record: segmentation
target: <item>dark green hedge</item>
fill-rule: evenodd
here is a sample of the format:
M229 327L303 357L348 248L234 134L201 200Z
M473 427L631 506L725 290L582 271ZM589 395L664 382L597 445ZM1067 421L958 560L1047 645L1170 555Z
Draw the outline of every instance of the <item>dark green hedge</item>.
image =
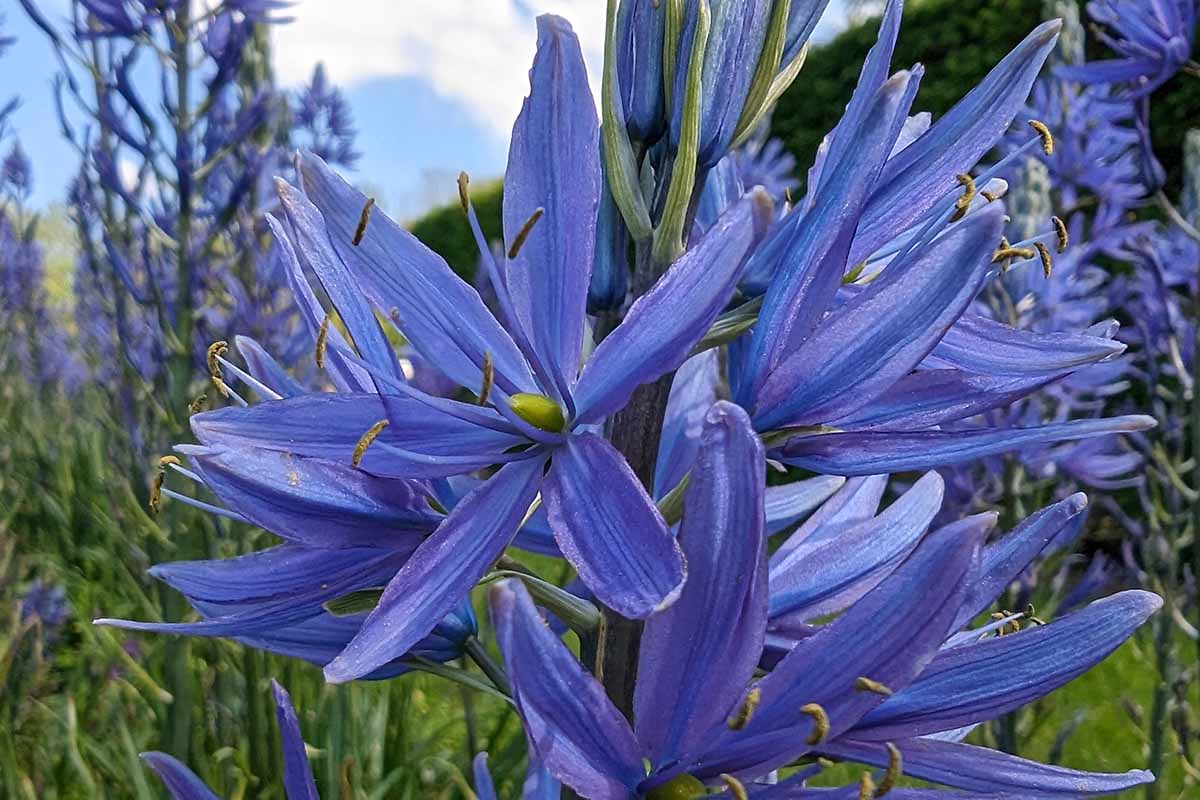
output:
M897 69L921 62L926 70L914 108L933 112L935 118L950 108L1043 18L1043 0L926 0L908 4L893 63ZM875 39L879 22L871 20L848 29L831 42L812 51L796 83L783 95L773 118L773 131L793 153L802 169L806 169L822 137L838 120L857 80L863 60ZM1200 79L1182 74L1157 91L1152 99L1152 126L1155 150L1167 169L1172 195L1178 190L1181 167L1181 145L1186 128L1200 125ZM472 275L479 257L458 203L433 210L412 226L419 237L444 256L460 274ZM500 188L497 182L472 193L486 234L492 239L500 236ZM1103 51L1089 53L1092 58L1107 57Z

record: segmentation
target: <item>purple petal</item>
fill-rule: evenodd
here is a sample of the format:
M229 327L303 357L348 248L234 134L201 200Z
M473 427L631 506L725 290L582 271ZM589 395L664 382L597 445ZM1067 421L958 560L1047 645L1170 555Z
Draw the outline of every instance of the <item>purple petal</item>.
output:
M700 766L700 774L713 776L729 770L756 774L783 764L810 750L805 743L813 728L813 720L799 710L807 703L818 703L825 709L831 724L829 736L835 738L883 700L879 695L854 689L857 677L867 677L898 691L912 682L931 662L948 633L963 596L966 578L977 562L979 539L945 528L927 535L905 562L847 612L795 647L757 686L761 693L759 707L744 730L721 732L719 741Z
M464 498L389 583L378 603L353 641L325 669L326 680L335 684L362 676L409 650L466 596L511 541L535 497L542 480L544 459L537 458L505 465L498 472Z
M811 515L805 523L786 539L770 559L771 568L775 568L797 547L805 543L813 543L835 538L850 528L874 517L887 485L887 475L878 475L847 480L839 491Z
M566 445L556 450L542 490L547 517L563 555L575 567L584 582L606 606L629 618L644 618L675 601L686 574L680 550L658 510L623 457L605 439L592 433L570 436Z
M936 426L943 423L972 417L992 409L1008 405L1036 391L1063 374L1030 377L979 375L952 369L939 370L922 370L904 376L869 404L842 418L831 422L832 427L849 430L894 429L909 430Z
M794 211L780 222L752 258L748 270L765 270L754 261L766 258L777 263L764 271L772 277L750 344L748 382L739 387L738 399L749 407L771 372L811 335L830 306L841 283L852 238L869 191L894 142L919 83L919 76L902 71L869 95L873 103L861 111L862 123L849 126L842 136L847 156L827 166L825 178L812 209Z
M371 307L345 265L334 250L323 218L315 206L298 190L278 178L276 184L281 204L291 225L299 258L319 280L351 337L354 348L364 360L376 368L397 379L403 378L395 353Z
M1064 332L1042 333L1013 327L974 314L964 314L946 334L926 360L925 365L931 367L954 367L970 372L994 375L1012 375L1025 376L1054 375L1121 354L1126 345L1106 337Z
M386 316L399 319L398 325L412 345L428 361L465 388L477 393L481 387L484 356L491 353L497 385L506 392L539 392L518 347L490 313L475 290L455 275L444 261L381 211L375 208L359 246L351 244L367 198L332 171L317 157L307 152L299 158L304 192L324 217L333 246L375 307Z
M198 622L155 623L101 618L96 623L125 629L198 636L244 636L312 618L324 613L322 604L361 589L383 585L400 569L407 557L407 552L360 548L317 550L286 544L231 559L168 563L152 568L151 573L179 590L204 611L206 618Z
M754 241L753 204L766 202L761 190L757 189L725 213L700 241L674 262L657 283L633 303L621 324L601 342L585 366L575 391L578 423L596 422L622 407L636 387L677 369L727 304L740 276L746 255Z
M688 579L677 602L647 621L641 642L634 706L637 736L655 766L671 762L682 754L696 751L706 742L709 729L723 722L738 705L757 665L766 625L767 587L763 488L765 484L765 461L761 443L743 409L722 400L706 414L699 455L686 494L685 510L679 537L687 563Z
M285 452L252 448L224 450L189 449L190 462L209 488L224 504L258 526L288 540L325 549L345 547L380 547L392 549L412 548L441 522L441 517L428 504L428 491L420 484L405 479L381 478L351 466L348 461L338 462L295 456Z
M995 428L942 431L833 433L794 439L772 454L785 463L826 474L861 475L928 469L970 461L986 456L1054 442L1145 430L1156 426L1154 418L1138 415L1103 419L1084 419L1029 428Z
M479 752L472 761L475 792L479 800L497 800L496 790L488 766L488 754L484 752Z
M1072 798L1122 791L1153 780L1152 774L1144 770L1133 770L1117 774L1086 772L1027 760L988 748L931 739L912 739L895 742L902 754L905 775L961 789L996 793L1005 797ZM881 743L864 743L845 740L819 749L826 754L883 767L887 767L889 754Z
M238 335L235 339L235 345L246 364L247 370L254 378L280 395L286 397L291 397L303 394L307 391L269 354L263 349L259 343L250 337Z
M298 720L288 692L276 681L272 680L271 684L276 708L276 717L280 731L284 765L283 776L284 790L288 800L320 800L308 760Z
M670 492L684 477L695 461L705 414L716 400L720 378L718 351L713 348L690 358L681 365L673 379L666 409L655 468L654 497L660 498Z
M913 550L940 509L943 497L943 481L937 473L926 474L910 489L877 517L862 523L834 539L800 544L770 569L771 617L787 614L806 620L841 610L875 586Z
M900 262L893 261L876 281L823 321L814 333L773 369L763 385L756 408L755 421L760 430L790 425L818 424L844 416L864 406L906 375L925 357L976 296L991 268L991 256L1004 222L1003 207L993 203L970 216L924 248Z
M299 397L258 403L244 408L229 407L191 416L193 434L204 444L220 449L242 449L252 447L349 464L361 437L380 420L387 418L390 425L382 430L361 459L360 468L372 474L389 477L427 477L464 472L501 461L505 451L528 442L525 438L509 433L508 423L494 410L444 400L452 410L463 409L462 417L413 399L391 395L315 393ZM467 465L452 464L440 468L431 457L467 457Z
M1089 670L1121 645L1163 604L1158 595L1133 589L1102 599L1048 624L1028 628L1018 633L992 637L975 643L943 650L915 682L866 715L849 735L854 738L879 741L917 736L959 728L996 718L1044 696Z
M773 535L787 529L821 505L844 485L845 479L835 476L819 476L779 486L766 487L764 501L767 531L768 535Z
M996 143L1023 107L1032 85L1043 63L1053 48L1062 24L1059 19L1038 26L953 108L937 120L927 132L888 161L880 174L876 189L863 215L850 256L850 263L857 263L919 219L947 192L956 185L956 175L969 171Z
M513 698L523 722L530 750L550 773L582 795L597 800L626 800L644 775L641 750L625 719L609 700L600 684L583 669L567 647L547 628L522 583L506 579L496 584L490 592L490 603L497 639L512 687Z
M526 221L537 209L544 209L544 217L537 222L507 270L507 287L517 316L535 348L565 394L576 377L583 345L587 293L591 275L600 184L598 122L578 41L568 22L558 17L546 14L538 18L538 49L529 75L531 90L514 125L504 183L503 217L506 246L511 247Z
M173 800L220 800L217 796L185 765L173 757L162 752L150 751L138 755L158 776L162 780Z
M954 626L961 629L990 606L1000 595L1026 568L1087 507L1087 497L1082 493L1076 493L1062 501L1046 507L1027 517L1009 533L986 546L981 554L981 565L978 577L972 584Z

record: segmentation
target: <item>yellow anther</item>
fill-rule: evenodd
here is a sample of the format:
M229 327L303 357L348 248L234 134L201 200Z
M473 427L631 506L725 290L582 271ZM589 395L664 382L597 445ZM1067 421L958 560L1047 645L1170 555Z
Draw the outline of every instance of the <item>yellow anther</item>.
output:
M561 432L565 427L566 422L562 409L555 401L543 395L530 393L516 393L509 398L509 406L516 415L535 427L548 432Z
M227 341L221 340L212 343L207 350L206 362L213 384L224 397L230 397L230 391L223 381L223 375L218 358L228 352Z
M460 202L460 204L464 213L469 213L470 202L469 197L469 176L465 171L461 171L457 179L457 184Z
M485 352L482 370L482 383L480 392L476 403L481 406L486 404L494 381L494 366L492 356L490 352Z
M1038 242L1034 245L1040 258L1043 267L1044 277L1050 278L1053 267L1049 249L1043 242Z
M515 259L528 238L533 228L544 214L544 208L538 207L525 222L517 233L507 254L509 260Z
M156 472L150 483L148 505L151 512L156 515L161 511L162 497L162 488L164 484L166 475L166 468L168 464L181 464L180 460L171 454L158 458Z
M719 777L728 789L731 796L737 800L748 800L748 793L741 781L731 775L723 772Z
M1066 250L1069 244L1069 237L1067 228L1063 220L1056 216L1052 216L1051 220L1054 226L1057 238L1057 252L1061 254Z
M858 800L870 800L875 796L876 786L869 772L863 772L860 778L859 783Z
M1003 636L1009 633L1018 633L1021 629L1021 625L1019 619L1012 619L1000 626L997 630L997 636ZM992 620L997 621L1003 620L1009 617L1017 616L1012 612L1007 610L1003 610L998 612L993 612L990 616Z
M746 727L752 717L755 710L761 699L761 691L757 686L748 691L736 713L731 716L727 719L727 726L732 730L741 730Z
M964 193L955 201L955 211L950 220L955 221L962 218L967 213L976 193L976 186L972 176L966 173L962 173L957 176L958 183L964 187Z
M855 681L855 690L870 692L887 697L891 696L893 692L889 687L879 682L864 676L859 676Z
M385 428L389 425L389 420L385 418L380 420L373 425L365 432L356 445L352 457L352 466L358 467L365 453L368 448Z
M1026 618L1032 623L1038 625L1046 625L1045 621L1036 616L1036 610L1033 604L1029 603L1027 606L1024 613Z
M1033 249L1025 247L1017 247L1003 246L996 250L993 256L992 263L1000 263L1011 259L1018 258L1026 260L1034 258L1038 255Z
M330 315L326 314L320 326L316 340L315 355L315 360L319 369L323 369L325 360L330 324Z
M903 760L901 752L893 743L887 741L886 746L889 753L889 763L885 773L874 793L874 798L881 798L893 789L902 774L903 766Z
M987 190L980 191L981 196L983 196L987 202L994 202L999 199L1002 195L1000 193Z
M1035 119L1029 121L1030 127L1040 136L1044 153L1048 156L1053 154L1054 148L1054 142L1052 134L1049 128L1041 121Z
M208 403L208 398L206 394L199 394L194 400L189 403L188 409L190 414L196 414L206 410Z
M814 728L807 740L808 745L817 745L824 741L830 731L830 719L822 706L816 703L810 703L800 707L800 712L813 718Z
M359 220L352 239L352 244L356 246L360 245L366 231L370 216L371 211L375 203L375 198L368 198L361 211Z
M182 461L177 456L171 455L166 455L159 458L158 465L160 469L164 469L169 465L182 465Z

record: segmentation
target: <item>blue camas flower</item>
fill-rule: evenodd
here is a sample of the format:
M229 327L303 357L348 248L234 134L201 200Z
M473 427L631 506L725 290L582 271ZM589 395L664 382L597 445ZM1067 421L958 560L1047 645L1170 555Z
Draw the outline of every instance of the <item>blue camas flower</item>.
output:
M1087 4L1089 17L1112 33L1097 27L1096 36L1122 57L1060 68L1060 74L1066 78L1088 84L1099 83L1127 86L1135 97L1147 96L1177 73L1189 61L1196 24L1196 4L1194 0L1093 0Z
M819 797L803 783L822 769L814 763L776 787L754 783L785 764L822 755L887 768L876 786L869 774L848 796L893 786L901 773L954 788L1003 796L1084 796L1122 790L1150 779L1143 770L1111 775L1050 767L959 741L971 727L1046 694L1081 673L1119 645L1161 604L1154 594L1123 592L1059 620L1000 637L988 634L1017 622L1018 615L963 634L957 633L1005 587L1045 539L1079 512L1080 500L1044 510L995 545L982 546L991 520L972 518L918 537L910 549L864 571L869 587L848 579L842 587L858 594L834 621L811 628L763 677L755 678L769 633L775 578L767 562L763 447L744 410L720 401L706 413L700 459L695 466L679 535L689 566L689 580L676 604L648 620L641 646L632 728L562 642L547 628L521 582L505 581L491 589L491 611L531 753L552 774L585 798L689 798L721 784L754 797ZM814 514L808 542L792 542L790 556L809 546L815 573L834 563L810 549L839 542L846 565L875 558L868 548L851 546L859 533L846 516L873 503L862 499L879 489L878 481L849 486ZM936 506L935 475L919 491L923 504ZM893 515L899 520L913 510L911 501Z
M325 671L331 681L361 676L409 649L464 597L508 545L539 494L559 548L602 602L628 617L644 617L672 602L684 578L683 559L658 510L619 453L596 431L599 423L623 406L636 387L678 368L729 300L756 234L757 193L738 203L635 304L580 368L587 328L585 312L600 186L597 122L577 41L567 22L543 16L529 96L515 126L506 179L504 266L493 263L464 191L464 200L497 296L498 316L492 316L475 291L452 273L446 264L310 154L300 157L303 191L281 183L280 195L288 226L275 225L281 249L318 275L359 355L329 334L325 359L368 395L311 394L195 416L192 427L202 444L228 447L240 442L300 456L355 456L368 473L436 480L499 465L497 471L460 501L403 565L355 640ZM426 396L407 384L375 314L394 321L416 352L478 398L475 404Z

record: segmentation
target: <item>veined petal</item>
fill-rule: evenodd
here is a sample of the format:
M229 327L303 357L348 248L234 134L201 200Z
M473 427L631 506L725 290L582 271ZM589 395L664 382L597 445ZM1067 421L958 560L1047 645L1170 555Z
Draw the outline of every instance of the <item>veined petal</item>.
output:
M766 488L764 501L767 531L769 536L787 529L822 504L845 484L845 479L837 476L818 476L809 479L778 486L770 486Z
M787 64L793 60L807 42L830 0L793 0L789 12L784 52L781 60L781 64Z
M640 748L625 719L609 700L600 684L584 670L566 646L547 628L523 585L515 579L498 582L490 592L490 605L498 642L512 687L513 698L523 722L530 749L549 772L583 796L597 800L627 800L644 775Z
M1080 333L1060 332L1045 333L1016 328L973 314L964 314L950 329L925 361L925 365L931 367L952 367L975 373L1023 376L1056 375L1092 363L1116 356L1125 351L1125 344L1111 338Z
M427 488L411 480L378 477L353 467L347 459L340 462L295 456L285 452L255 448L195 450L189 450L190 462L209 488L228 507L260 527L286 539L313 547L328 549L348 547L412 548L442 521L429 505Z
M990 606L1039 554L1043 552L1086 507L1088 498L1082 493L1076 493L1062 501L1046 507L1027 517L1008 534L987 545L982 552L979 574L970 587L956 621L955 628L962 628Z
M943 481L937 473L929 472L881 514L850 529L836 538L813 543L801 543L770 569L770 605L772 617L794 613L798 618L810 619L840 610L860 597L876 585L913 550L940 509L943 497Z
M596 422L622 407L637 387L678 368L727 304L738 281L747 254L754 241L753 204L768 202L760 189L755 189L744 199L727 211L709 231L668 269L658 282L633 303L621 324L600 343L585 366L575 392L578 423Z
M538 17L538 50L529 74L531 90L514 125L504 183L503 217L506 246L511 249L527 221L540 208L545 215L531 227L515 258L507 263L507 287L518 319L566 397L577 375L586 324L586 301L592 267L600 183L597 118L578 41L569 23L557 16L545 15Z
M803 544L809 544L835 538L850 528L874 517L887 485L887 474L848 479L835 495L819 507L803 525L787 538L771 557L770 562L772 569L782 562L793 550Z
M517 346L484 305L477 292L455 275L444 261L377 208L372 213L360 245L351 244L367 198L330 169L318 156L303 152L299 162L304 192L324 217L333 246L375 307L389 318L399 317L398 325L415 349L429 362L459 384L478 394L482 383L482 367L486 354L492 355L496 384L508 393L539 391Z
M1053 49L1062 22L1053 19L1037 27L1011 52L964 98L931 126L927 132L888 161L881 172L872 200L866 207L850 255L850 263L857 263L919 219L947 192L955 186L957 174L968 172L996 143L1022 108L1044 61Z
M725 401L714 404L705 417L698 458L688 488L679 538L687 562L688 578L677 603L647 621L641 643L634 703L636 735L655 766L671 762L684 753L695 752L707 741L709 729L723 722L739 703L759 661L767 619L767 584L763 488L765 484L765 461L761 443L743 409Z
M488 752L479 752L472 761L475 792L479 800L497 800L496 790L488 766Z
M575 567L583 581L605 605L630 618L645 618L677 599L685 574L681 552L662 517L623 457L603 438L594 434L570 435L565 446L556 450L541 493L548 520L564 557Z
M1087 772L1031 761L988 748L958 743L919 738L893 742L902 754L905 774L935 783L973 791L992 792L1005 797L1074 798L1119 792L1153 780L1151 773L1141 769L1115 774ZM888 766L889 752L882 744L842 740L819 749L829 755L883 767Z
M993 719L1033 701L1068 683L1108 656L1163 604L1158 595L1133 589L1102 599L1048 624L942 651L915 682L866 715L848 736L857 739L880 741L924 735Z
M787 424L802 425L821 423L847 415L870 402L914 368L926 356L974 298L985 281L1004 220L1002 206L994 203L971 215L922 250L913 253L901 263L892 262L877 280L822 322L815 332L771 371L760 392L755 415L756 426L762 431Z
M866 197L899 132L899 121L905 119L921 75L900 71L870 95L871 104L855 111L861 115L861 122L848 127L842 136L847 156L829 164L815 205L806 212L794 211L777 224L751 258L748 270L759 270L773 276L752 334L748 354L749 368L736 395L740 403L751 408L772 371L809 338L834 299L846 269L848 251ZM766 269L754 263L762 258L776 263Z
M659 499L669 492L681 481L695 461L705 414L717 399L718 384L720 380L718 354L716 348L691 357L681 365L673 379L666 409L655 468L654 496Z
M530 755L522 792L522 800L560 800L561 794L561 784L534 755Z
M317 341L327 313L316 296L301 266L293 244L282 223L268 213L266 222L273 235L277 253L294 299L311 336ZM335 325L326 326L325 371L339 392L375 392L375 384L368 371L347 358L350 348L341 332Z
M508 464L462 500L439 527L417 550L386 588L377 605L346 649L324 669L327 681L337 683L363 676L409 650L466 596L508 545L535 497L542 480L544 458Z
M404 379L393 350L361 288L355 282L346 266L334 250L323 218L315 206L298 189L277 178L276 185L281 205L286 212L295 238L298 258L317 276L350 335L355 349L367 363L395 378Z
M162 752L150 751L138 755L158 776L162 780L173 800L220 800L192 771L176 758Z
M280 731L284 765L283 781L285 794L288 800L320 800L309 764L298 720L288 692L277 681L272 680L271 684L276 708L276 718Z
M1034 428L996 428L944 431L864 432L832 433L794 439L772 454L785 463L827 474L862 475L919 470L960 463L1029 446L1097 436L1136 432L1154 427L1156 423L1152 416L1130 415L1104 419L1085 419L1049 424Z
M283 397L291 397L304 394L307 390L302 386L255 340L246 336L239 335L234 338L236 348L247 365L247 371L256 379Z
M359 548L325 551L286 544L231 559L165 564L152 568L152 574L177 587L204 612L205 619L197 622L172 622L160 623L102 618L95 623L131 630L201 636L246 636L316 617L323 613L323 603L362 589L381 585L395 575L407 557L407 552Z
M1001 376L974 374L954 369L919 370L901 378L869 404L844 417L830 422L833 427L845 430L897 429L910 430L936 426L943 423L972 417L992 409L1010 404L1034 392L1067 373L1033 376Z
M914 552L880 584L842 615L796 646L757 685L761 693L759 707L743 731L724 731L701 763L698 775L715 776L728 770L755 774L785 763L813 748L805 743L814 728L813 720L800 709L815 702L825 709L830 723L829 738L837 737L884 699L880 695L854 689L859 676L874 680L898 691L911 683L933 659L948 633L963 596L965 580L977 562L980 540L951 529L941 529L926 536Z
M475 457L477 465L450 469L446 474L457 474L503 460L500 456L513 447L529 443L524 437L513 435L507 421L492 409L445 401L464 411L462 417L409 398L392 395L324 393L313 393L298 397L258 403L244 408L229 407L191 416L192 431L203 444L222 449L260 448L350 464L356 448L363 435L383 418L389 422L362 456L359 467L373 474L391 477L427 476L412 455Z

